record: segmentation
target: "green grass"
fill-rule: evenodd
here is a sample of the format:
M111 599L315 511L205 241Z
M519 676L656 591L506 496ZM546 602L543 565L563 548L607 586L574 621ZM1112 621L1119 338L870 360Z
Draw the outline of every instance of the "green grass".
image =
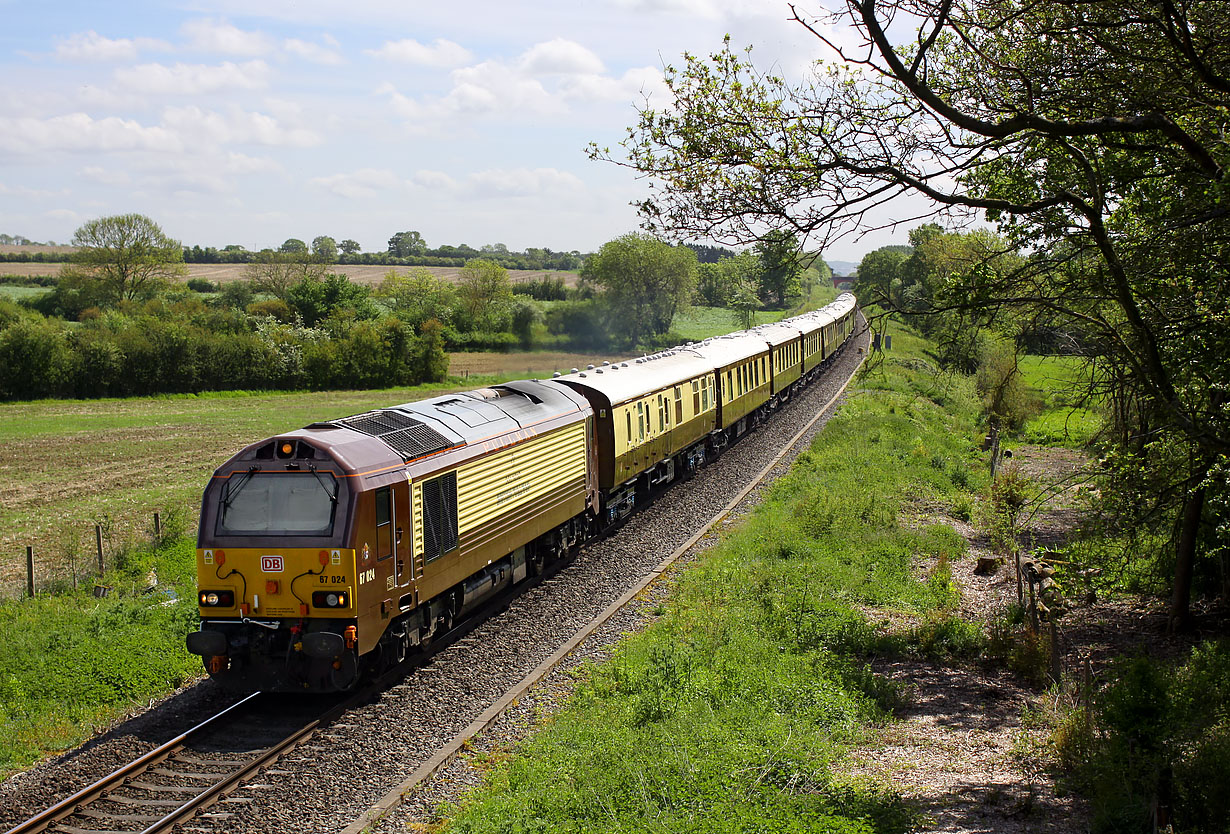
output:
M863 375L848 402L745 523L680 575L659 620L619 645L610 661L589 667L569 704L490 775L487 784L458 808L444 808L450 832L780 831L905 832L920 822L890 786L843 778L840 761L852 745L868 742L899 697L895 688L869 671L866 658L886 650L968 655L979 650L981 633L955 618L956 594L946 565L965 556L965 541L946 525L907 525L904 514L917 502L949 504L966 499L981 470L972 447L978 408L969 380L944 377L927 368L920 340L896 330L893 355ZM867 607L914 612L926 624L910 636L887 641L865 614Z
M113 590L107 598L95 598L87 588L42 595L32 599L0 601L0 686L0 779L43 755L76 745L135 705L170 691L200 672L200 660L186 653L183 635L196 627L194 541L180 536L161 548L147 547L124 551L120 563L106 580ZM157 574L160 593L142 594L151 570ZM164 592L173 587L179 598L172 601Z
M1025 382L1039 393L1043 403L1041 413L1026 422L1021 432L1022 439L1032 444L1080 448L1087 446L1103 426L1103 418L1096 404L1082 401L1082 364L1078 357L1059 357L1024 356L1018 364Z
M684 341L698 341L715 336L723 335L739 329L739 324L734 314L729 308L715 307L693 306L676 315L671 326L671 332L676 334ZM787 315L787 311L757 311L755 315L755 324L763 324L780 320Z
M25 298L35 298L52 291L50 288L40 287L16 286L14 285L0 284L0 298L7 298L14 301Z

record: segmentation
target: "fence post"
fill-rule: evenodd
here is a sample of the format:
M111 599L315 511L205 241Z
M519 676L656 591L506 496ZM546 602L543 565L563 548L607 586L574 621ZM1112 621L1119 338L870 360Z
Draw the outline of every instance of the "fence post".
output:
M28 596L32 599L35 595L34 563L33 546L27 546L26 550L27 564L27 584Z
M96 524L95 527L97 556L98 564L98 572L100 577L104 575L105 570L102 537L101 525Z
M161 541L160 513L156 512L154 514L154 532L156 541Z

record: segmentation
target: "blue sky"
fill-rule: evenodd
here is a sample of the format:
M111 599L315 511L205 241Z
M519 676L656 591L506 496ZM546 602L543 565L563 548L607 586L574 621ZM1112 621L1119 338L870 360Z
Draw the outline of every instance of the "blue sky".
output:
M533 3L297 0L104 3L0 0L0 232L66 243L82 221L109 214L137 212L152 216L168 234L190 245L275 247L288 238L354 238L367 251L380 251L396 231L418 230L430 245L503 243L516 251L532 246L588 251L638 226L631 202L647 187L630 171L586 158L586 144L617 145L646 94L662 103L661 68L687 51L707 53L720 47L724 34L789 70L801 72L818 52L810 35L789 21L789 6L777 0L553 0ZM852 260L887 239L842 243L828 257Z

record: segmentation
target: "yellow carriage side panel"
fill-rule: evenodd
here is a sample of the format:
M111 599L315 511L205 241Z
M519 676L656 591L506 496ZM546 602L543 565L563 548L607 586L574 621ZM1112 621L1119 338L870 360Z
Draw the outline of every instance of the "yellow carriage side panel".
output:
M463 534L496 518L513 508L546 495L569 483L584 483L586 468L585 423L578 422L555 431L538 437L464 465L457 470L458 532Z

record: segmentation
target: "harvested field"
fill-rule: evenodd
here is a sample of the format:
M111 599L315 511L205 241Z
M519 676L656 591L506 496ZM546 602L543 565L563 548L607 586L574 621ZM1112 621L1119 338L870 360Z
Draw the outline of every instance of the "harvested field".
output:
M402 274L419 269L426 269L437 277L456 282L460 273L460 267L416 267L381 265L339 265L334 266L332 271L347 275L353 282L370 286L378 285L390 271ZM222 283L242 279L247 265L243 264L187 264L186 279L203 278L216 283ZM58 275L62 263L5 262L0 264L0 274L7 275L31 276ZM514 283L563 276L566 286L575 286L578 279L577 272L561 272L546 270L508 270L510 280ZM17 247L0 247L0 251L6 248L13 249Z

